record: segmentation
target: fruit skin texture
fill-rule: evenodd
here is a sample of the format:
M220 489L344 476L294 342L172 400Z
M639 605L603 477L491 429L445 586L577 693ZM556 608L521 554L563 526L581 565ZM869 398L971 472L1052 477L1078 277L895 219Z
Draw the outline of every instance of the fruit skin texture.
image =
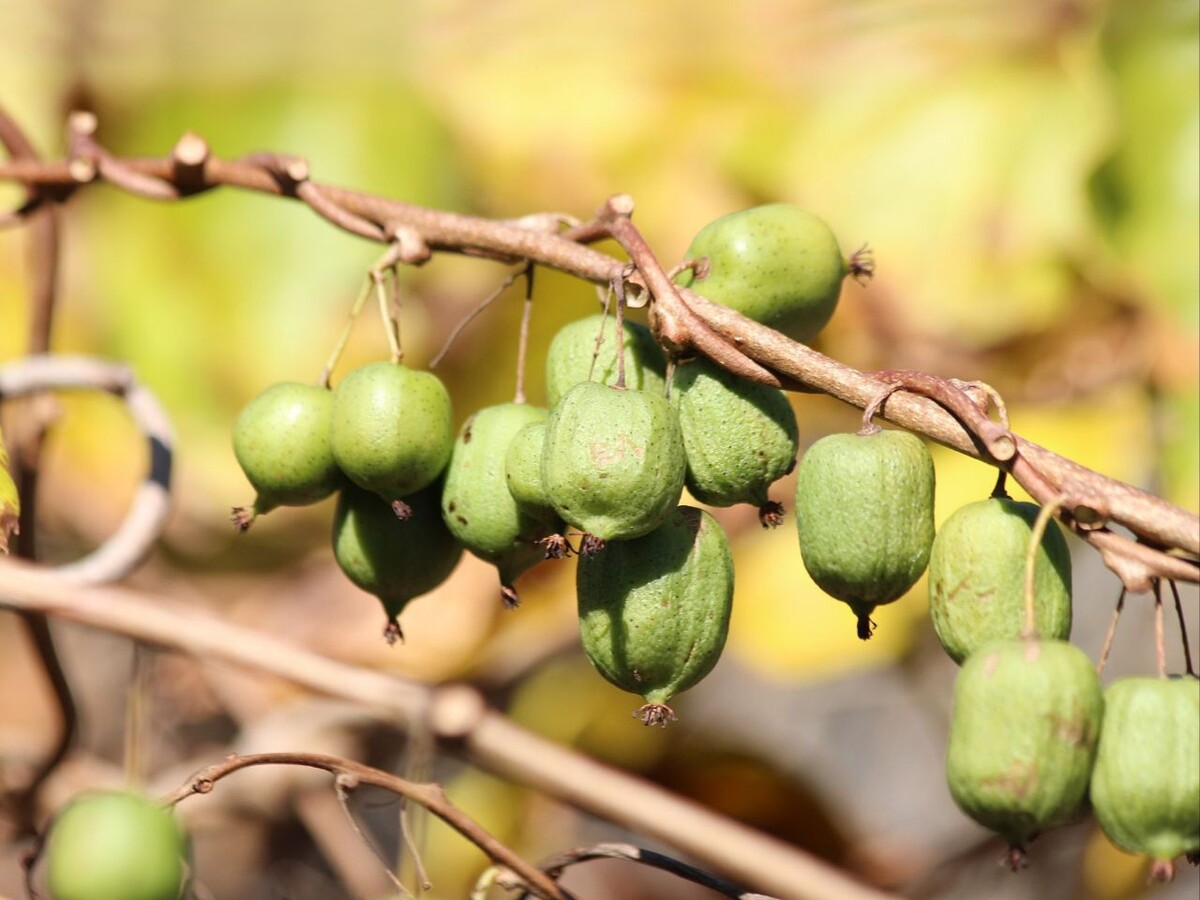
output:
M678 411L687 459L686 487L698 501L721 508L744 502L751 503L770 513L768 491L770 485L794 467L798 443L798 428L793 410L782 390L741 378L702 358L676 369L673 385L673 399Z
M348 374L335 389L331 439L336 463L353 482L391 502L415 492L433 482L443 470L449 458L454 438L451 398L443 383L432 373L411 369L399 363L383 361L362 366Z
M729 307L800 342L809 343L831 319L840 296L841 283L850 270L834 235L823 219L790 204L769 204L735 212L714 220L697 233L687 251L687 259L709 258L710 271L705 278L695 278L693 273L684 272L679 282L710 300Z
M569 389L578 383L589 380L610 386L615 384L618 374L616 351L616 326L614 317L595 314L566 324L553 337L547 349L545 365L547 401L552 408ZM647 327L639 323L624 321L622 346L625 357L626 388L662 394L665 386L665 356ZM598 353L595 340L602 330L603 336Z
M461 558L462 547L444 524L440 510L441 482L437 481L404 499L412 512L406 519L398 518L390 505L373 492L349 484L340 492L333 519L332 538L335 559L345 575L360 588L377 596L383 604L389 621L383 632L390 642L403 635L396 619L409 601L432 590L448 578Z
M523 511L536 517L556 522L558 518L550 502L542 480L541 464L544 447L546 423L542 420L528 423L515 434L505 454L504 467L506 483L511 494Z
M1024 582L1028 547L1039 507L1033 503L1017 502L1005 497L995 497L961 506L942 525L935 537L929 561L929 595L932 623L946 653L960 664L984 642L1021 637L1025 623ZM1072 622L1070 551L1059 527L1050 521L1037 554L1034 572L1035 623L1039 637L1068 640Z
M926 569L934 536L934 504L935 474L932 459L923 441L905 431L877 431L867 434L834 434L821 438L805 452L798 467L796 493L796 523L802 559L809 574L823 591L848 604L858 617L858 636L866 640L871 634L870 612L878 605L892 602L908 591Z
M257 493L252 513L262 514L278 506L311 504L328 497L345 482L335 461L330 438L333 404L333 393L321 386L294 382L281 382L270 386L249 402L236 419L232 434L233 449L240 466Z
M512 606L518 603L513 581L523 572L545 557L545 550L536 542L556 531L553 525L522 510L508 489L505 468L507 450L515 435L527 424L545 421L549 412L543 408L522 403L506 403L480 409L464 423L455 442L447 470L441 505L443 519L451 532L474 555L495 565L499 572L505 605Z
M953 799L971 818L1003 836L1014 850L1013 863L1020 861L1022 848L1039 833L1078 818L1084 806L1104 709L1101 687L1091 660L1079 648L1061 640L1000 640L984 645L964 663L956 679L947 755L947 779Z
M618 687L643 697L648 704L639 711L646 724L663 724L674 715L666 705L672 697L697 683L716 665L725 644L731 610L733 590L733 568L731 552L723 529L711 515L694 507L679 506L656 529L637 539L609 542L603 549L580 557L577 572L578 611L582 644L591 662L606 679Z
M183 856L185 849L184 837L170 810L139 794L121 791L108 791L80 795L69 804L51 824L46 849L47 882L50 896L54 900L173 900L178 897L184 876Z
M1150 855L1156 862L1159 876L1169 878L1169 861L1181 854L1200 851L1200 680L1190 676L1177 678L1135 677L1115 680L1105 691L1105 716L1091 782L1092 809L1106 835L1118 846L1130 852Z
M642 536L658 526L675 508L682 494L686 468L686 457L678 415L664 397L639 391L617 389L589 381L574 385L552 410L546 429L541 475L548 495L557 513L565 522L601 540L622 540Z

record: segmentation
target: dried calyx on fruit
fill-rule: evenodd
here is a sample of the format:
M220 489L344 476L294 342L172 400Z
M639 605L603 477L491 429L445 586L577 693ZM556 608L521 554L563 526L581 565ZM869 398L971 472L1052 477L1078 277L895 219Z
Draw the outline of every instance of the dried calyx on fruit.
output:
M441 505L443 519L452 533L474 555L495 565L500 577L502 598L506 607L515 607L519 602L515 582L518 576L545 557L545 550L539 542L558 531L558 521L532 515L520 506L509 491L506 475L506 454L514 438L527 424L546 421L547 410L522 403L505 403L484 408L472 415L463 425L455 442L447 470Z
M996 496L958 508L942 525L934 540L929 563L929 596L931 617L936 633L947 654L960 664L978 647L992 640L1023 636L1027 619L1024 589L1026 558L1039 506ZM1070 553L1062 531L1050 520L1036 555L1033 585L1037 634L1043 638L1068 639L1072 620Z
M641 696L647 703L636 712L646 725L663 724L675 717L667 703L677 694L696 684L715 667L725 644L733 595L733 568L731 552L724 531L711 515L693 507L679 506L649 534L630 540L610 542L600 550L580 557L577 573L578 612L582 645L590 661L607 680L622 689Z
M376 493L393 506L398 517L408 515L402 498L427 486L440 476L448 461L454 437L451 398L443 383L432 373L411 369L397 362L380 361L357 368L344 378L334 393L331 438L334 459L349 479L361 487Z
M846 275L865 276L874 270L861 253L847 261L830 227L820 218L794 205L770 204L735 212L714 220L697 233L687 251L686 258L705 262L698 274L689 268L679 276L678 282L710 300L729 307L800 342L810 342L831 319L838 301L842 283Z
M947 777L951 794L960 808L982 825L1000 834L1010 844L1009 863L1015 870L1024 864L1026 845L1040 833L1078 818L1084 809L1104 707L1099 678L1087 655L1063 640L998 640L982 647L965 661L957 676L947 755Z
M251 507L234 507L232 519L239 531L245 531L257 516L279 506L299 506L315 503L329 496L345 482L334 458L330 439L333 403L333 394L322 386L292 382L280 382L268 387L243 408L233 426L232 443L238 463L258 495Z
M1114 680L1105 691L1105 711L1090 788L1091 805L1104 833L1121 849L1151 857L1151 880L1171 880L1176 856L1200 854L1200 681L1193 675L1172 678L1136 677Z
M678 415L664 396L638 391L605 386L595 382L583 382L572 387L552 410L546 430L541 473L547 495L559 516L570 525L600 541L624 540L644 535L659 525L673 510L681 497L686 469L686 458Z
M396 516L391 505L373 492L348 484L340 492L334 516L332 538L335 559L342 571L354 584L379 598L387 615L384 635L390 643L403 636L398 620L399 614L411 600L432 590L448 578L461 557L462 547L446 527L440 515L441 482L437 481L404 499L411 514L402 520Z
M833 434L820 439L805 452L798 467L796 493L796 523L802 559L808 573L823 591L848 604L857 617L858 637L868 639L873 627L869 616L876 606L894 601L908 591L926 569L934 536L934 505L935 475L932 459L923 441L908 432L871 429L852 434Z
M686 487L699 502L722 507L745 502L758 506L763 526L779 524L783 505L769 500L768 487L794 467L798 442L798 430L795 415L784 391L736 376L703 357L675 370L671 399L678 412L687 460Z

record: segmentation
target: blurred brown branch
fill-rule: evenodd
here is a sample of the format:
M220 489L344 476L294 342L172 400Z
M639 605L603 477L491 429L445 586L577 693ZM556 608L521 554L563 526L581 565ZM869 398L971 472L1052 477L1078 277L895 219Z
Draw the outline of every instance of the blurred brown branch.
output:
M354 702L405 728L421 727L437 738L443 749L458 752L488 771L543 792L577 808L658 839L730 877L783 898L877 900L889 896L855 881L839 870L794 847L637 778L604 765L524 729L487 705L479 692L465 684L431 688L387 674L345 664L207 614L163 596L152 596L125 588L81 586L34 565L0 559L0 607L76 622L152 645L177 650L206 661L221 660L256 672L272 674L321 694Z
M299 157L260 153L234 160L215 158L202 138L188 133L166 158L115 158L96 143L96 117L81 112L70 118L68 159L50 162L21 157L0 164L0 179L19 181L30 196L20 208L0 218L0 224L19 224L48 202L61 201L91 182L104 179L127 191L153 199L180 199L224 185L299 199L336 226L369 239L394 245L399 260L419 264L436 252L453 252L510 262L525 261L554 268L600 285L626 284L653 297L651 317L661 338L678 352L700 351L742 374L797 390L822 392L863 409L888 388L889 380L853 369L669 281L630 220L632 200L621 194L604 204L594 221L561 232L562 216L538 214L519 220L492 220L429 209L364 193L312 182L307 163ZM1147 492L1098 473L1014 434L1016 453L1009 459L996 459L969 426L934 401L905 392L889 397L882 416L895 424L1009 472L1039 502L1065 494L1059 520L1098 550L1128 589L1145 592L1154 578L1200 582L1200 518ZM586 243L603 236L615 236L632 256L634 265L596 250ZM1120 525L1134 534L1133 540L1108 528Z

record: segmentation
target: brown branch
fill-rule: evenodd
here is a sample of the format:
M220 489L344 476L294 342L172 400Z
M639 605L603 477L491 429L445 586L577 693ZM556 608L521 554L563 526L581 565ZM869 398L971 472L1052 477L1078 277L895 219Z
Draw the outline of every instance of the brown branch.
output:
M611 200L594 222L561 233L546 226L557 217L538 216L521 220L492 220L429 209L356 191L321 185L307 179L307 167L295 167L293 158L259 155L231 161L209 156L184 184L179 180L175 157L119 159L121 170L173 184L181 197L223 184L303 200L336 225L375 240L385 240L405 228L432 250L544 265L605 286L625 277L625 263L585 245L600 236L613 235L633 257L637 271L629 280L654 296L653 314L665 341L700 350L732 369L762 379L762 375L793 389L822 392L863 409L886 385L877 378L837 362L733 311L670 283L628 218L632 203L622 195ZM1007 464L1014 478L1035 496L1065 494L1069 499L1060 516L1063 523L1101 550L1105 562L1130 586L1142 591L1153 576L1200 582L1200 518L1147 492L1092 471L1014 434L1018 452ZM965 454L994 464L955 417L927 399L901 394L888 403L887 420ZM21 181L37 196L64 197L82 186L68 163L14 159L0 165L0 178ZM1102 528L1108 521L1128 528L1145 547Z
M420 727L437 737L444 747L462 752L470 761L499 776L536 789L584 811L658 839L711 868L770 893L801 900L837 897L847 900L884 900L888 895L858 883L844 873L790 845L525 730L487 706L478 691L464 686L430 688L381 672L355 667L299 648L265 634L233 624L170 599L122 588L78 586L30 564L0 559L0 607L45 614L186 653L207 661L221 661L282 678L320 694L352 701L402 727Z
M314 768L328 772L336 777L338 785L348 789L364 784L375 786L416 802L441 819L478 847L494 862L515 872L535 895L546 900L564 900L564 895L552 877L521 858L450 801L440 784L411 782L400 777L348 759L321 754L293 752L272 752L240 756L234 755L201 770L191 777L188 782L163 799L164 803L173 805L191 796L210 793L218 781L245 768L266 765L287 765Z

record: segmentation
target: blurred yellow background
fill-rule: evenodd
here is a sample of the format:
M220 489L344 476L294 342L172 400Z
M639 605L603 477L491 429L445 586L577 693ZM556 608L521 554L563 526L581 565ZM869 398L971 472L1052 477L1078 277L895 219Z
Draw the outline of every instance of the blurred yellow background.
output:
M638 223L663 262L673 262L710 218L762 201L795 201L827 219L847 252L869 243L878 273L868 287L850 283L818 349L860 369L909 368L989 382L1005 396L1015 430L1088 466L1200 510L1200 13L1195 2L1092 0L761 0L732 4L484 0L339 1L0 0L0 102L50 158L62 155L65 112L83 106L98 113L100 142L119 155L164 155L185 130L199 132L222 157L266 149L306 156L317 180L462 212L501 217L549 210L587 218L610 193L631 193ZM337 574L327 548L330 506L276 511L235 542L226 514L250 495L228 445L237 409L272 381L316 379L378 247L338 231L296 203L222 190L169 206L99 186L82 191L65 207L66 245L54 349L126 359L169 409L178 431L175 514L160 553L135 580L335 655L429 680L476 676L526 725L658 778L707 765L701 749L742 753L781 783L821 782L821 769L789 772L768 733L721 741L718 721L690 735L686 700L673 733L646 732L626 718L632 701L593 676L574 645L571 565L541 566L522 581L523 610L501 614L492 570L468 560L448 583L404 612L405 646L389 649L378 639L379 609ZM952 671L914 664L929 647L922 587L877 615L878 633L868 645L855 639L852 615L808 581L791 526L761 532L748 510L720 514L734 539L738 586L728 654L714 676L760 686L765 699L881 672L932 671L929 706L945 707ZM99 542L118 522L147 461L116 403L70 395L51 437L41 497L47 555L66 559ZM916 877L965 841L947 816L924 842L889 811L882 826L811 784L786 823L764 808L741 814L885 883ZM403 276L402 334L409 363L425 364L459 320L507 274L503 267L475 260L441 258ZM438 370L454 395L457 417L512 396L520 301L515 289L465 331ZM12 620L0 618L0 753L35 757L54 737L53 713ZM529 855L559 851L556 817L520 791L440 770L468 808ZM28 269L22 233L0 231L0 362L23 354L26 340ZM538 273L530 399L542 402L539 352L561 323L591 311L593 289L555 273ZM938 449L938 520L992 490L993 470ZM482 866L475 850L433 828L427 846L438 898L460 896ZM240 733L296 696L287 690L217 677L216 700ZM1095 847L1069 860L1088 897L1135 896L1122 859ZM857 414L823 397L795 397L803 444L853 424ZM1118 586L1074 543L1090 594L1076 600L1106 622ZM381 328L368 307L337 374L388 352ZM226 873L217 896L253 896L257 882ZM187 754L177 733L149 757L164 766ZM704 802L726 803L711 782L681 778ZM1152 667L1152 647L1129 639L1132 669ZM84 742L99 757L120 760L120 741ZM1028 879L1054 897L1047 866ZM697 712L723 695L691 691ZM20 193L0 184L0 204L11 207ZM791 478L773 492L791 508ZM94 709L120 717L119 697ZM937 714L922 739L938 742ZM809 827L821 808L834 824Z

